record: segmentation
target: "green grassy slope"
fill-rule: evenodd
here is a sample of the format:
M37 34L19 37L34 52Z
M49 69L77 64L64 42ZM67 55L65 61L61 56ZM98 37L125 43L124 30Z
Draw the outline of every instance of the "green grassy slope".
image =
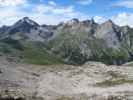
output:
M26 44L22 53L23 57L24 56L23 60L24 58L24 62L31 63L32 64L47 65L56 64L60 64L64 62L59 58L55 56L54 55L47 52L44 47L36 46L32 44L28 43L30 44Z

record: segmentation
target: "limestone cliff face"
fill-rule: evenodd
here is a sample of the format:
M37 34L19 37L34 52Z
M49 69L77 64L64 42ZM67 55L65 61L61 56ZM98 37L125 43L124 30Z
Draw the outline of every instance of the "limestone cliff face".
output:
M108 64L120 64L125 62L129 60L132 60L131 55L127 49L126 47L132 39L132 35L131 37L132 32L131 28L121 27L120 27L116 25L110 20L102 24L99 24L95 23L93 19L91 20L80 21L76 19L74 19L65 23L64 23L58 27L57 28L53 37L50 41L51 50L64 58L66 62L74 64L78 62L81 63L83 63L90 60L97 61L101 61ZM111 61L106 61L107 59ZM77 57L74 56L77 55ZM118 59L121 58L123 59ZM130 33L129 31L130 29Z

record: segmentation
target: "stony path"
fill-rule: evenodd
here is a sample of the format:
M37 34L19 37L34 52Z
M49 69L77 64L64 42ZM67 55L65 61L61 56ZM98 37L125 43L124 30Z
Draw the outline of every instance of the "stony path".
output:
M103 64L94 62L89 62L82 66L59 65L47 66L39 66L23 64L19 64L11 63L4 61L1 60L0 65L0 97L2 98L6 98L10 97L15 98L19 98L29 100L133 100L133 67L131 66L107 66Z

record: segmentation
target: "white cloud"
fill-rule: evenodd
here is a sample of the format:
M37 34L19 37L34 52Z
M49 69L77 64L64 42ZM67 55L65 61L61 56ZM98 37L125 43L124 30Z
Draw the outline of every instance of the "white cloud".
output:
M0 18L0 25L10 25L14 23L23 17L25 17L26 16L31 18L38 22L38 23L43 24L58 24L60 22L72 19L73 18L86 19L89 17L83 13L80 12L75 10L76 9L72 6L60 6L56 4L56 7L54 4L54 6L50 4L34 4L36 5L29 4L28 2L23 5L21 6L8 6L7 8L7 6L0 8L0 11L2 16ZM22 9L26 7L27 7L28 10L30 6L30 11L25 10ZM27 5L28 5L28 6L24 6Z
M72 6L67 6L69 7L56 8L51 11L55 14L63 14L68 13L69 14L74 12L74 7Z
M29 14L25 12L20 12L19 8L17 7L9 7L7 8L0 8L0 11L2 16L0 18L0 26L3 25L11 25L15 23L16 21L25 16Z
M117 25L123 26L127 25L131 27L133 27L133 13L126 13L124 12L117 15L118 16L113 16L112 19Z
M92 0L78 0L78 3L82 5L88 5L92 3L94 1Z
M25 0L0 0L0 6L15 6L23 4L27 1Z
M122 0L113 5L114 6L122 7L129 8L133 8L133 0Z
M60 22L69 20L73 18L77 18L81 20L88 19L90 19L89 15L87 15L79 11L75 10L75 7L73 6L69 6L63 7L65 6L59 6L57 3L56 5L46 4L48 5L44 4L32 5L27 2L25 4L21 6L8 6L7 8L7 4L3 7L0 8L1 15L0 20L0 25L10 25L14 23L23 17L27 16L31 18L41 24L58 24ZM127 25L133 27L133 13L121 13L115 16L110 17L110 19L118 25L122 26ZM95 16L94 19L96 22L101 23L105 22L108 18L100 16ZM30 12L25 10L21 9L22 6L24 7L26 4L32 6L34 6L30 8ZM19 3L16 5L21 4L23 3ZM1 2L0 4L1 6Z
M124 13L120 13L115 16L111 16L107 18L102 16L95 16L94 18L95 22L99 23L99 24L103 23L108 20L111 19L116 25L123 26L127 26L127 25L133 28L133 13L129 13L123 12Z
M83 13L80 12L75 10L74 6L60 6L56 4L56 7L54 4L54 6L50 4L46 5L47 4L43 5L45 4L40 4L35 7L33 8L35 9L31 15L34 16L33 19L34 19L35 16L36 18L36 20L42 24L42 23L45 24L58 24L60 22L72 19L73 18L78 18L82 20L83 19L85 19L90 18L88 16ZM42 20L42 19L46 19L47 20ZM39 16L38 18L36 17Z
M42 4L38 5L37 5L34 10L35 12L40 13L45 13L50 12L53 8L54 7L50 6L45 5L45 6Z
M63 7L61 6L57 6L45 5L39 4L41 5L37 5L35 8L35 12L36 11L39 13L45 13L58 14L63 14L67 13L67 14L75 12L74 9L74 7L72 6Z
M99 24L103 23L108 20L107 18L99 16L95 16L94 18L95 22L99 23Z
M53 1L49 1L48 4L54 6L58 5Z

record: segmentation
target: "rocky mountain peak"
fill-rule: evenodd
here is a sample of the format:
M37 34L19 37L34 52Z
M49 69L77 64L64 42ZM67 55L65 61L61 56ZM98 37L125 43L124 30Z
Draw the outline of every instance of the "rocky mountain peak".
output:
M19 21L14 24L17 25L28 25L35 26L39 26L39 24L32 20L28 17L25 17L19 20Z
M124 26L122 27L121 28L122 32L125 33L129 32L131 29L129 26Z
M110 34L114 33L116 28L117 28L117 24L116 26L111 20L109 20L104 23L100 25L99 26L97 30L101 32L96 32L99 34L103 37L101 34L101 33L104 34Z
M114 26L115 25L112 20L109 20L104 23L102 24L109 26Z
M21 20L25 21L30 20L29 17L23 17L23 19Z
M70 21L78 23L80 21L78 19L74 18Z
M25 17L23 18L18 21L8 29L7 33L13 34L18 32L23 33L31 33L29 32L33 29L37 30L40 26L39 24L32 20L27 17Z
M79 20L75 18L74 18L66 23L69 25L78 24L79 22Z
M91 25L92 24L95 24L95 22L93 18L90 20Z
M109 20L103 23L104 24L99 25L99 27L102 31L102 33L112 33L117 27L118 29L117 25L116 25L111 21L113 20Z
M83 24L87 26L91 25L95 25L96 24L94 20L95 19L90 19L92 20L85 20L81 22Z

